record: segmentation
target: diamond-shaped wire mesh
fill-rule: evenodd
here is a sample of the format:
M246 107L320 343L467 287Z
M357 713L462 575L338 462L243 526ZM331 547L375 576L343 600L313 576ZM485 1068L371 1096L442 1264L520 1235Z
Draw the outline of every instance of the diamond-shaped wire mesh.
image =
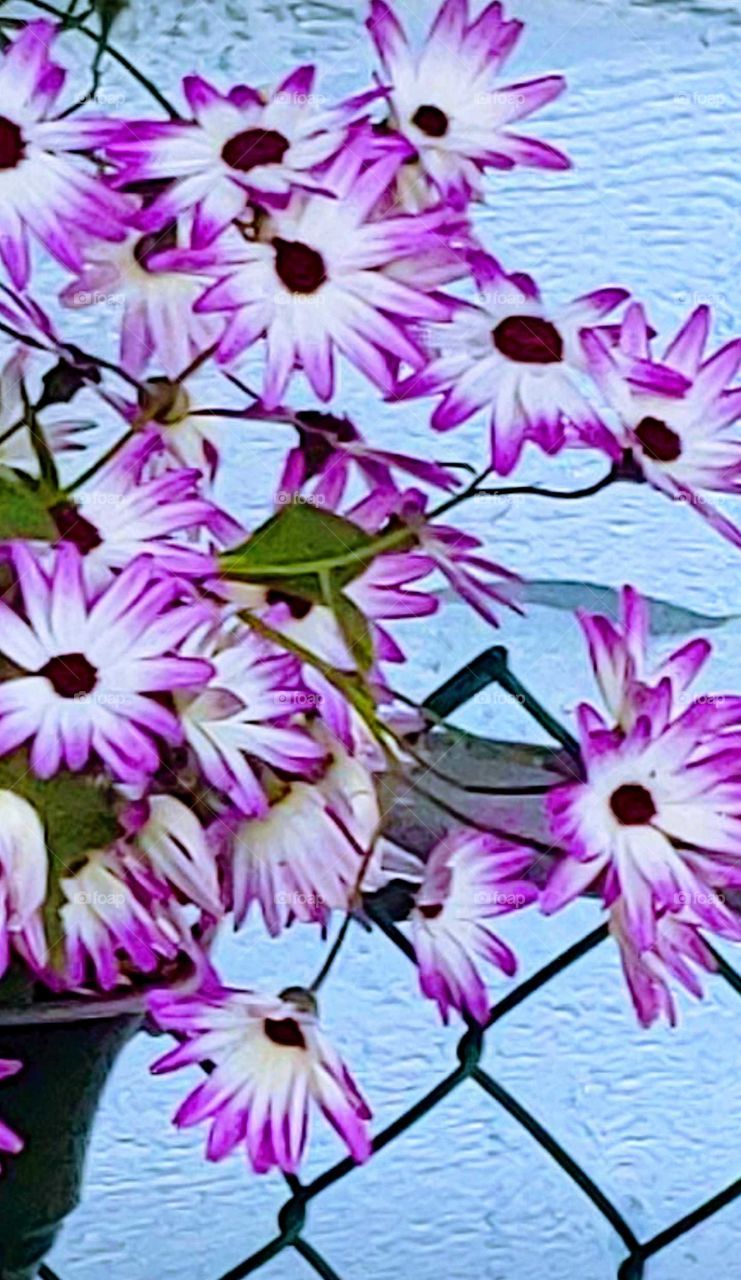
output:
M486 1039L500 1021L608 938L608 923L602 923L500 999L492 1008L484 1028L470 1020L457 1046L457 1065L441 1081L373 1138L373 1154L388 1146L456 1090L471 1084L482 1090L497 1106L502 1107L582 1191L594 1208L607 1221L625 1246L626 1256L619 1267L616 1280L643 1280L646 1261L741 1196L741 1177L650 1238L641 1241L616 1206L543 1125L480 1064ZM324 1280L343 1280L343 1276L309 1243L304 1234L311 1203L330 1187L350 1176L357 1165L348 1155L306 1184L290 1174L285 1179L291 1194L278 1213L278 1234L217 1280L240 1280L257 1272L279 1254L291 1248ZM507 666L507 652L498 647L487 651L428 698L425 704L447 714L471 698L490 681L509 682L515 680ZM413 947L388 915L382 893L365 899L365 913L379 931L413 963L417 963ZM717 977L741 996L741 977L712 946L708 946L717 964ZM46 1266L40 1270L40 1280L62 1280Z
M450 1094L470 1082L505 1110L535 1141L590 1200L595 1210L603 1215L625 1245L626 1256L617 1273L617 1280L642 1280L646 1261L741 1195L741 1177L648 1240L640 1241L615 1205L538 1120L479 1064L486 1038L501 1019L607 939L607 924L600 925L494 1004L484 1029L471 1022L457 1045L457 1065L439 1083L373 1138L373 1152L379 1152L442 1102ZM291 1194L278 1214L278 1234L238 1265L220 1276L218 1280L240 1280L255 1273L286 1249L294 1249L323 1280L342 1280L342 1276L308 1241L304 1234L310 1204L327 1189L352 1174L357 1165L347 1156L306 1184L292 1176L285 1177ZM387 938L414 962L412 946L372 899L366 905L368 915ZM741 996L741 976L711 947L718 966L718 979L726 982ZM49 1267L42 1267L39 1280L62 1280Z

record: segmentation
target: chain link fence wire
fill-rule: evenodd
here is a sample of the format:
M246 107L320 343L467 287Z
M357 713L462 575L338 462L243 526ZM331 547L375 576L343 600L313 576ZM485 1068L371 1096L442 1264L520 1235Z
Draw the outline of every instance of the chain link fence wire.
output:
M480 1064L486 1041L497 1024L541 989L608 939L608 924L603 922L501 998L492 1008L483 1028L468 1018L456 1050L457 1064L442 1080L374 1137L372 1146L374 1156L427 1115L456 1090L472 1085L484 1092L494 1105L505 1110L590 1201L593 1207L608 1222L625 1247L626 1254L617 1271L616 1280L646 1280L647 1261L741 1196L741 1177L650 1238L641 1241L625 1218L595 1181L560 1144L544 1125ZM305 1184L295 1175L284 1175L290 1195L277 1215L277 1234L236 1266L221 1275L217 1280L241 1280L254 1274L286 1250L295 1251L322 1280L343 1280L343 1276L305 1237L311 1203L325 1191L351 1175L358 1166L348 1155ZM503 683L502 675L506 670L506 651L498 647L482 655L427 699L425 706L447 716L490 682ZM365 914L382 935L416 965L414 948L392 919L385 890L364 899ZM709 943L717 968L716 978L726 983L741 997L741 977ZM42 1266L38 1280L62 1280L47 1266ZM552 732L556 722L545 724L541 714L533 717Z

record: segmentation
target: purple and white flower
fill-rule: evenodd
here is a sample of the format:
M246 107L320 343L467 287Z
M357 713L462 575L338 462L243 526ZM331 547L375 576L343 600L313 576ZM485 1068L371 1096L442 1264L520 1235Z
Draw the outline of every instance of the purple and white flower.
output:
M95 984L106 992L126 981L125 965L145 974L154 972L164 962L174 960L184 945L182 922L169 909L166 901L150 892L146 903L140 899L118 851L113 848L91 852L83 866L73 875L59 879L64 901L59 912L64 938L65 963L63 981L68 988L79 989Z
M246 820L230 817L220 823L226 861L230 868L235 921L241 925L253 903L260 907L268 932L274 937L293 919L307 923L324 923L333 909L348 909L363 869L363 857L375 841L379 820L379 807L373 775L358 757L351 757L338 748L334 759L321 781L312 783L297 781L283 786L264 817Z
M480 539L454 526L431 522L426 519L427 497L418 490L409 489L398 496L398 500L392 498L394 514L411 526L420 551L447 580L455 593L494 627L499 625L498 607L518 608L515 599L518 576L482 554L483 545Z
M418 369L426 362L422 349L408 336L407 325L414 320L444 321L450 312L447 302L427 291L426 277L422 269L415 287L399 282L383 271L389 263L435 248L442 241L441 230L449 221L449 212L441 207L416 216L378 216L374 211L396 168L395 157L381 159L363 169L362 156L349 152L333 164L325 179L326 193L293 192L286 209L275 209L261 218L256 238L234 246L224 238L208 250L160 254L159 263L192 272L206 271L217 279L195 306L198 314L226 314L227 320L216 358L223 363L231 362L261 338L266 340L265 374L260 398L269 410L280 404L295 367L301 367L317 397L326 402L334 393L335 351L339 351L386 393L394 389L394 372L400 361Z
M191 997L156 991L150 998L150 1008L157 1025L186 1039L152 1066L155 1074L209 1061L215 1069L186 1099L174 1118L180 1128L211 1120L206 1153L210 1160L221 1160L242 1145L255 1172L264 1173L276 1167L286 1173L297 1173L308 1141L311 1106L316 1106L338 1133L357 1162L365 1161L372 1152L366 1126L371 1114L340 1056L321 1032L314 996L300 988L290 988L276 998L244 990L214 987Z
M657 919L655 941L651 947L642 951L637 948L630 929L626 926L622 901L618 899L611 909L609 928L619 947L623 971L638 1018L642 1026L649 1027L662 1015L671 1026L677 1025L678 1011L669 980L674 979L698 1000L703 998L703 987L694 967L712 973L718 968L715 960L692 918L666 912Z
M313 704L300 679L300 665L294 657L270 645L250 631L242 631L236 635L209 636L186 650L207 658L214 670L211 679L196 691L176 694L176 704L187 740L208 782L221 790L245 817L267 816L269 803L253 762L261 761L282 772L304 775L326 758L326 749L294 720Z
M666 495L696 508L715 529L736 546L741 546L741 530L706 499L705 491L735 494L741 493L741 442L733 428L741 416L741 386L732 386L741 366L741 337L727 343L712 355L705 354L711 321L710 309L704 304L695 308L657 362L651 355L649 327L642 306L634 303L626 312L616 345L598 332L585 333L582 338L591 372L620 418L623 445L630 448L646 480Z
M46 943L41 913L47 892L48 876L48 853L43 825L37 811L26 799L8 790L0 790L0 976L6 972L13 950L24 956L35 970L42 968L46 960Z
M294 412L283 408L272 411L264 411L269 420L275 419L291 423L298 433L299 441L287 454L276 497L279 506L288 503L308 487L312 504L334 510L341 504L354 473L370 491L395 489L394 471L399 470L430 486L451 490L459 484L459 480L443 465L401 453L372 447L363 437L349 418L313 410ZM253 413L258 418L262 411L259 406Z
M24 1144L22 1138L0 1119L0 1153L16 1155L22 1151ZM7 1059L0 1059L0 1080L4 1080L18 1073L23 1067L23 1063L17 1060ZM2 1171L2 1165L0 1165L0 1174Z
M221 332L222 325L217 318L193 310L207 282L203 274L183 270L173 271L163 264L163 255L170 252L178 242L179 230L174 223L156 232L143 235L128 228L118 244L96 239L86 245L74 279L65 287L60 296L61 303L72 309L83 309L93 306L107 309L120 333L120 358L122 367L134 376L140 376L149 365L159 366L169 378L176 379L199 354L212 346Z
M191 121L132 121L123 126L107 148L107 154L120 167L115 184L168 183L165 189L135 219L140 229L153 232L186 211L195 210L193 247L206 247L236 219L251 223L253 214L247 203L252 198L262 205L285 205L294 188L322 189L322 181L315 171L329 162L345 145L349 125L364 114L380 91L374 90L327 108L315 90L315 67L306 64L289 73L272 92L264 93L240 84L224 95L200 76L190 75L183 80L183 92L194 117Z
M448 1023L451 1008L483 1024L488 1017L490 1002L485 983L475 963L478 956L512 977L516 971L516 959L510 947L491 931L489 920L532 904L539 896L535 885L521 877L532 863L532 850L510 846L490 835L463 830L437 843L421 870L421 884L416 893L410 919L422 993L437 1003L443 1021ZM393 856L387 867L393 866Z
M741 883L741 782L741 734L737 731L718 732L724 721L731 726L741 718L738 698L708 704L699 698L673 718L666 706L671 697L671 681L663 679L659 698L647 702L628 730L608 729L595 709L583 704L578 711L584 778L557 786L549 793L546 803L554 838L565 852L551 873L540 903L546 915L561 908L592 885L600 888L606 906L622 899L625 926L639 952L656 945L658 918L665 912L678 913L689 906L702 927L741 939L741 924L716 890L717 885Z
M31 739L30 764L37 776L48 779L65 764L70 770L82 770L94 752L118 780L137 784L157 769L161 757L154 740L180 744L183 731L174 712L150 695L207 681L213 669L207 661L178 654L178 646L204 619L204 605L179 601L182 587L176 579L158 576L149 557L137 557L98 598L91 598L84 582L82 556L69 542L58 546L48 573L24 543L14 545L13 560L21 599L15 608L0 600L0 651L22 672L0 685L0 755L10 752Z
M199 493L201 474L190 468L167 469L155 476L148 475L153 462L166 452L160 432L149 430L139 433L74 494L74 501L57 503L52 512L61 542L73 544L83 558L86 579L92 587L108 584L113 571L127 567L138 555L150 555L160 569L187 577L207 577L215 571L213 544L233 542L242 530L239 524Z
M219 919L223 913L216 861L205 831L194 811L179 799L169 794L149 794L142 800L129 805L122 816L125 827L132 838L132 844L121 845L119 850L123 864L133 877L137 877L138 865L143 859L146 871L153 873L157 880L175 891L187 902L195 904L215 919Z
M225 420L214 414L199 413L193 402L194 394L190 387L182 381L171 382L168 378L154 377L145 381L137 405L121 403L122 410L131 421L140 420L143 415L150 415L148 429L158 433L163 449L163 456L155 461L153 470L158 471L164 466L180 466L196 470L209 481L213 481L217 471L225 429Z
M52 256L73 272L82 268L80 244L92 236L113 240L124 238L123 223L128 208L126 200L100 180L91 164L79 154L105 143L118 126L104 117L58 116L56 103L66 79L66 71L48 56L59 29L44 19L29 22L5 51L0 62L0 256L16 288L25 289L31 273L30 235L38 239Z
M555 311L547 311L533 279L521 273L507 275L495 259L481 251L471 253L471 268L480 293L478 304L459 303L449 324L425 327L424 336L431 358L426 368L401 381L395 393L403 397L443 395L431 418L432 427L443 432L455 428L485 406L490 412L492 465L501 475L511 473L526 441L531 441L550 454L558 453L567 443L598 447L619 455L616 441L583 391L585 359L579 334L598 323L629 296L624 289L608 287L583 296Z
M620 593L620 618L615 621L603 615L579 611L577 615L588 645L590 659L601 695L612 722L625 731L631 728L641 710L652 704L655 717L663 709L672 714L688 701L684 696L711 653L711 644L704 638L692 639L668 656L652 670L648 663L649 612L646 600L631 586L625 586ZM718 701L713 695L704 695L708 705Z
M421 51L415 54L393 9L383 0L371 0L368 28L378 50L387 80L390 112L388 127L404 137L419 170L419 181L459 208L482 193L482 173L489 167L507 171L517 164L550 170L570 168L569 158L552 146L511 131L510 127L558 97L566 87L564 77L552 75L521 83L502 85L498 75L518 40L523 23L505 19L500 2L490 3L475 20L470 17L468 0L443 0L432 23Z

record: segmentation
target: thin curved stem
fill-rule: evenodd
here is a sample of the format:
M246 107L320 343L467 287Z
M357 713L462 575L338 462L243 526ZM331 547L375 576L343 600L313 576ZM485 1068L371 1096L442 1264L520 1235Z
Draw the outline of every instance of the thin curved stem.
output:
M149 93L168 114L172 120L179 120L183 117L149 78L142 72L122 53L106 41L105 51L120 65ZM100 34L92 30L63 10L45 0L29 0L35 7L57 18L67 26L79 31L93 42L100 47Z
M577 490L568 491L551 489L533 485L518 485L506 487L490 488L479 488L478 493L482 495L503 497L520 495L537 496L563 500L574 500L591 496L603 490L620 478L617 465L613 465L608 473L592 484Z
M312 992L318 991L329 973L345 941L352 918L352 912L347 912L342 924L323 964L316 976L307 989Z

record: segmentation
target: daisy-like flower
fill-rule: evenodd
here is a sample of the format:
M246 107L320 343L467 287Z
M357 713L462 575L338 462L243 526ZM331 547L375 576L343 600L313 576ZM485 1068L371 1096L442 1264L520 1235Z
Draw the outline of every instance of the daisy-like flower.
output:
M196 470L210 481L214 480L218 466L225 423L216 415L199 413L194 409L192 393L182 381L172 381L163 377L156 376L145 380L137 405L122 405L123 412L131 419L141 419L141 415L149 415L149 430L156 431L162 444L164 462Z
M666 912L657 919L655 941L651 948L639 952L625 923L623 903L619 899L611 908L609 928L620 949L621 964L637 1016L642 1026L649 1027L663 1015L672 1027L678 1022L676 1003L669 981L674 979L698 1000L703 998L703 987L693 965L707 972L714 972L718 966L692 919Z
M81 269L80 243L93 235L111 240L123 238L122 224L127 212L127 201L101 181L90 164L77 155L106 142L118 124L106 118L55 117L56 103L67 76L63 68L51 60L49 53L58 29L46 19L29 22L5 51L0 62L0 256L16 288L24 289L30 277L29 233L36 237L54 258L73 271Z
M178 603L182 588L177 580L155 575L151 559L139 556L98 596L91 600L84 584L82 559L74 546L64 543L55 551L48 574L25 544L15 544L13 556L23 611L0 600L0 650L22 673L7 679L0 688L0 754L7 754L31 738L30 765L38 777L49 778L65 764L70 770L81 770L94 752L122 782L139 783L158 768L160 757L155 738L174 744L182 742L182 729L174 712L150 695L205 682L213 670L206 660L181 656L176 649L193 628L204 621L204 608L198 604Z
M152 871L157 879L178 892L186 901L194 903L217 920L223 913L217 870L214 855L202 826L192 809L175 797L167 794L153 794L128 806L121 817L133 843L122 850L122 861L135 879L142 854L148 870Z
M277 1168L286 1173L297 1173L306 1148L312 1103L318 1108L340 1136L357 1162L365 1161L372 1152L366 1126L371 1114L342 1060L320 1030L314 996L301 988L289 988L276 998L246 990L215 987L189 997L156 991L150 998L150 1008L157 1025L184 1038L184 1042L156 1062L151 1069L157 1074L208 1061L215 1067L206 1080L189 1095L176 1113L175 1124L186 1128L210 1119L207 1158L219 1161L242 1145L253 1168L258 1174Z
M519 273L507 275L496 260L482 251L471 253L471 268L480 292L479 304L459 303L451 323L424 330L432 358L423 372L414 372L400 383L395 394L406 397L443 394L430 422L440 432L452 429L486 406L491 412L492 466L501 474L509 474L517 462L525 442L532 441L547 453L554 454L570 442L603 448L615 456L619 454L616 442L581 388L586 363L579 336L582 330L597 324L629 295L623 289L607 287L579 298L553 312L546 311L538 289L530 277Z
M10 961L12 947L24 955L36 969L43 967L46 959L46 947L41 912L47 893L48 871L48 856L44 830L38 813L28 801L7 789L0 792L0 976L5 973Z
M444 0L434 18L421 51L415 54L392 8L383 0L371 0L368 28L378 50L389 85L390 128L401 134L408 142L423 178L444 199L463 207L471 197L482 195L482 172L488 167L511 169L516 163L555 171L570 168L569 158L553 147L532 138L511 132L509 128L559 96L566 86L563 77L555 75L503 86L497 77L522 30L521 22L505 20L501 3L490 3L474 21L470 18L468 0Z
M76 990L85 986L93 973L96 985L109 992L125 978L122 963L142 973L152 973L162 962L174 960L184 945L181 922L168 910L166 903L152 894L147 895L146 906L137 895L119 854L115 849L92 851L82 867L72 876L60 878L60 886L65 900L59 912L64 935L65 961L64 984Z
M279 409L273 412L265 411L269 418L290 422L298 432L299 442L287 455L277 494L278 505L284 505L309 486L312 501L316 506L335 509L341 504L354 469L358 477L370 491L380 489L395 490L394 471L399 470L427 484L448 490L454 489L460 482L444 465L400 453L375 448L366 442L349 418L312 410L295 412ZM257 418L261 412L259 406L254 413Z
M91 240L85 247L74 278L60 294L61 303L74 310L95 306L105 308L120 324L120 359L123 368L138 378L151 364L159 366L169 378L176 379L199 354L213 345L223 326L217 318L194 311L194 304L203 292L206 281L201 273L167 269L163 256L177 246L181 232L174 222L147 234L129 229L118 244L101 239Z
M24 1144L22 1138L0 1120L0 1153L16 1155L22 1151ZM0 1080L4 1080L16 1074L22 1069L23 1065L21 1061L9 1059L0 1059ZM2 1165L0 1165L0 1172L2 1172Z
M50 319L36 301L26 292L20 294L0 282L0 326L5 325L10 326L14 332L30 339L40 347L51 351L60 347L61 343L55 332Z
M732 428L741 416L741 386L731 387L741 367L741 338L730 341L712 355L705 355L711 322L710 309L703 304L694 310L667 347L660 361L653 360L650 350L650 332L642 306L634 303L626 312L616 345L598 332L584 333L583 342L591 372L619 417L623 434L622 443L631 450L646 480L669 497L695 507L710 525L736 546L741 546L741 530L706 499L705 492L741 493L741 443Z
M200 472L184 468L166 470L155 476L146 476L153 460L165 452L162 436L154 429L139 434L75 493L75 501L60 502L51 510L62 542L73 544L84 559L85 577L94 586L108 583L114 570L125 568L137 555L149 554L161 569L188 577L206 576L214 572L215 558L208 548L209 542L229 543L239 535L242 527L199 493Z
M237 636L215 639L189 647L189 651L207 657L215 671L210 681L196 692L176 694L176 703L185 734L206 778L229 797L234 806L245 816L266 816L269 802L250 759L263 761L278 770L302 775L326 757L326 749L292 720L313 705L310 693L301 685L299 663L290 655L276 649L251 632L243 631Z
M741 882L741 784L738 780L741 761L741 733L718 733L721 722L738 723L741 715L738 698L718 699L711 707L700 698L675 717L667 713L666 702L672 696L668 678L661 685L662 706L655 699L647 704L627 731L606 729L596 710L583 704L578 711L584 779L560 785L548 794L546 805L555 839L566 852L553 869L540 901L546 915L555 911L597 882L607 905L622 898L625 927L638 951L656 946L658 915L690 908L703 927L741 939L741 924L716 892L716 885Z
M415 288L392 278L384 269L390 262L435 248L451 215L442 207L417 215L375 216L375 209L397 166L396 157L385 157L364 168L362 157L349 151L333 164L325 179L326 193L293 192L287 207L260 218L256 237L233 248L220 240L210 250L163 253L159 262L190 271L207 271L218 278L195 306L199 314L226 313L228 320L216 355L220 362L231 362L260 338L266 338L266 360L261 399L270 410L280 403L295 367L300 367L320 400L329 400L333 393L336 349L386 392L394 390L393 370L401 360L418 369L425 363L424 351L408 336L406 325L413 320L444 321L449 313L448 303L426 291L428 281L422 267Z
M109 145L106 152L119 167L117 186L167 181L167 187L136 217L137 225L145 231L157 231L165 222L194 209L194 248L209 245L235 219L253 220L247 205L251 198L263 205L285 205L294 187L321 189L322 183L313 171L330 161L345 144L349 125L363 114L380 92L376 89L331 107L322 106L322 96L314 92L315 67L306 65L294 70L271 92L265 94L240 84L224 95L198 75L184 77L183 92L195 119L182 122L133 121L126 124Z
M418 873L421 880L410 916L421 991L436 1003L445 1024L453 1008L483 1024L488 1016L490 1003L486 985L476 965L477 956L493 964L509 977L516 972L516 959L510 948L490 930L489 920L522 908L538 898L536 886L520 877L532 863L532 850L508 846L487 834L463 831L439 841ZM415 872L407 854L402 869L405 876ZM394 870L394 855L384 861L385 870Z
M38 458L32 446L29 431L24 421L26 411L21 392L23 381L31 376L33 362L28 348L19 348L8 355L0 349L0 466L17 469L35 477L39 474ZM65 420L49 421L44 417L42 424L46 441L55 456L85 447L84 435L90 430L90 423Z
M481 540L453 526L429 522L426 518L427 497L418 490L409 489L395 497L392 493L386 510L411 526L420 551L447 580L457 595L493 626L499 626L498 608L502 606L517 609L514 597L518 576L482 554L483 546ZM385 498L380 497L379 509Z
M361 761L337 748L334 761L321 780L310 784L299 780L285 787L263 818L244 820L229 818L221 824L227 858L231 871L233 906L237 925L243 922L252 903L258 904L269 932L273 937L292 920L323 923L332 909L347 909L357 885L363 855L373 842L380 819L374 777Z
M590 659L601 695L611 719L623 730L630 730L638 714L652 700L656 715L663 706L668 710L675 708L710 655L712 647L705 637L692 639L671 654L652 670L648 664L649 611L647 603L634 588L625 585L620 594L620 616L617 622L603 615L579 611L577 615L588 645ZM705 695L709 706L715 702L713 695ZM665 695L667 681L671 695L667 700Z

